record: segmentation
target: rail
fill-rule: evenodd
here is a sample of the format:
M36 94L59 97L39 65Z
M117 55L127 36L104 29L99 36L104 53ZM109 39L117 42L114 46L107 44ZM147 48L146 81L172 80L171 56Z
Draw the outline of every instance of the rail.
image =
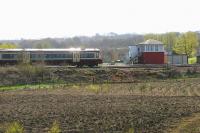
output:
M172 64L174 65L170 64L137 64L129 65L126 64L122 65L103 65L92 67L84 67L68 66L62 66L56 65L50 66L46 66L44 67L51 68L76 68L80 69L85 68L162 68L173 67L177 67L179 68L184 67L188 68L186 67L200 67L200 64L194 64L180 65L176 64L178 65Z

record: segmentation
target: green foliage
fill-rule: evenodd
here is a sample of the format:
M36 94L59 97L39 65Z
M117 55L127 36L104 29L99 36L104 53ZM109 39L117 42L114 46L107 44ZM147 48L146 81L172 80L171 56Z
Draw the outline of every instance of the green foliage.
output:
M161 34L148 34L144 35L144 39L146 40L151 39L157 40L163 42L166 49L170 51L172 50L176 42L176 38L177 38L179 34L176 32L167 32L169 33Z
M23 126L18 123L18 122L14 122L10 124L6 130L5 133L24 133L24 128L22 127Z
M188 60L188 64L195 64L197 61L197 57L192 57L194 58L189 58Z
M53 41L52 43L50 39L43 39L45 40L41 40L37 42L36 42L32 45L36 46L34 47L39 49L48 48L52 48L52 45Z
M144 39L146 40L150 39L154 39L163 42L166 50L174 52L178 54L185 54L189 57L193 57L196 53L196 50L198 46L198 37L196 33L194 32L188 32L180 34L181 33L172 32L168 32L170 33L160 34L148 34L144 35Z
M198 38L196 33L194 32L187 32L182 34L177 38L177 39L174 49L175 52L179 54L185 54L189 57L193 57L196 53L196 50L198 46Z
M8 86L4 86L0 87L0 91L17 90L26 89L28 88L29 89L39 89L37 88L42 89L51 89L52 88L52 84L36 84L30 85L32 84L28 85L20 85ZM54 87L58 87L61 85L57 84L55 85L54 86Z
M5 43L1 44L0 42L0 50L1 48L4 49L13 49L17 48L17 45L8 43Z
M61 130L57 121L54 121L52 126L50 130L50 131L47 132L49 133L61 133Z

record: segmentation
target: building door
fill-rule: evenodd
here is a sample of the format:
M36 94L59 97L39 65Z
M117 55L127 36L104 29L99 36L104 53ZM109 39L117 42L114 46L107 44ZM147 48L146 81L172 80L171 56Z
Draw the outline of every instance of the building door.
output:
M77 52L73 52L73 62L80 62L80 52L79 52L75 51Z

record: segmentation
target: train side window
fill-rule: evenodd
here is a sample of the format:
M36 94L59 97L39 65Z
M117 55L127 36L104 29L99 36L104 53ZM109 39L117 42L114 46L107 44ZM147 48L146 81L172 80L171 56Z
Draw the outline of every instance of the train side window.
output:
M86 52L85 53L81 53L80 56L82 58L95 58L95 53L91 53L90 51L90 53Z
M99 53L96 53L96 58L99 58Z
M32 58L35 58L35 54L31 54L30 57L30 58L34 59Z
M46 54L45 57L49 59L62 58L72 58L72 54L68 53L66 54Z
M72 53L69 53L65 54L66 58L72 58L73 54Z
M80 58L86 58L86 53L82 52L80 54Z
M88 58L94 58L94 53L88 53Z
M2 54L2 58L5 59L14 59L18 56L15 54Z

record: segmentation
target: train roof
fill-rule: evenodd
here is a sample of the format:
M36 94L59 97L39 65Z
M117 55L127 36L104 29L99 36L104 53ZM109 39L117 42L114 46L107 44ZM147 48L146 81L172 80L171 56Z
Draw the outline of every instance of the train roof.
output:
M0 52L6 52L4 51L9 52L16 52L25 51L29 52L44 51L48 51L50 52L53 51L51 52L55 51L53 52L58 51L100 51L100 49L94 48L83 49L79 48L70 48L66 49L0 49Z

